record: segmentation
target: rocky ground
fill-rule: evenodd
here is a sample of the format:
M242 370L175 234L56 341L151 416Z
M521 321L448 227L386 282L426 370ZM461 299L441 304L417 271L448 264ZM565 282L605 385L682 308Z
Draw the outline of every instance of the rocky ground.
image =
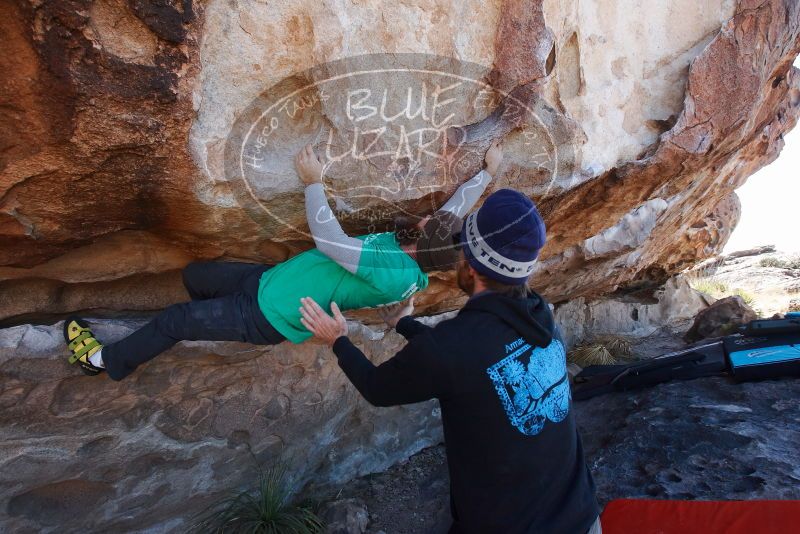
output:
M321 498L333 501L323 513L328 524L328 532L341 534L362 531L353 528L355 522L342 519L342 510L350 511L350 518L354 517L353 510L361 510L369 518L365 532L395 534L435 533L446 533L450 525L449 492L449 481L444 446L440 444L423 450L406 461L384 472L356 479L343 486L322 494ZM331 509L339 511L335 518Z
M612 499L628 497L675 499L800 499L800 453L796 446L800 433L800 380L786 379L736 385L725 378L708 378L684 382L673 382L632 393L615 393L574 404L588 462L595 480L598 498L602 506ZM448 526L448 479L443 445L427 449L384 473L358 479L329 494L332 499L357 499L345 501L349 507L360 506L369 514L368 533L444 533Z

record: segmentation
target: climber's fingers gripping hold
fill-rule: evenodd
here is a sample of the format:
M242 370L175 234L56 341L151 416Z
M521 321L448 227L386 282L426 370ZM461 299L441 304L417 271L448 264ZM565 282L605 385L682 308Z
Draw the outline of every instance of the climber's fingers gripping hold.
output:
M495 177L503 157L503 148L501 140L495 140L488 149L485 156L486 170L491 176Z
M379 315L384 322L391 327L395 328L400 319L413 313L414 309L414 296L413 296L405 301L379 308L378 311Z
M319 159L314 152L311 144L307 144L299 151L294 160L296 170L299 177L304 185L310 185L314 183L321 183L323 172L323 166Z

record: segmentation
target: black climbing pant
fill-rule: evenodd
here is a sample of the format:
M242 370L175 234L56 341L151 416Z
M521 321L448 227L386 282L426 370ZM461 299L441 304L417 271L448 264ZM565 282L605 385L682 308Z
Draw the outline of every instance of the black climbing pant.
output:
M140 365L152 359L182 340L237 341L261 345L278 344L286 339L267 321L258 305L257 294L260 276L271 267L267 265L227 262L190 263L183 271L183 281L192 301L170 306L141 328L122 340L103 346L102 358L109 376L115 380L122 380Z

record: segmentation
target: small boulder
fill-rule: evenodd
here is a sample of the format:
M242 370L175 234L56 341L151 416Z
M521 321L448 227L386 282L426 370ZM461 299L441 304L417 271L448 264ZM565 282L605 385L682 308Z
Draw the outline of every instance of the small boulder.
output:
M684 337L687 342L695 342L703 339L724 336L734 333L738 327L758 318L756 312L746 304L742 297L737 295L720 299L704 310L697 314L691 327Z
M320 511L320 516L325 524L325 534L363 534L366 530L369 520L369 514L365 503L359 499L352 498L330 502L324 505Z

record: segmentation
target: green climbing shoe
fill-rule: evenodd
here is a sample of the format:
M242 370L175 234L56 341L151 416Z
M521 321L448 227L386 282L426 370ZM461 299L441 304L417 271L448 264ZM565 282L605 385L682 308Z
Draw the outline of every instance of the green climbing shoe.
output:
M95 366L89 361L89 357L96 353L102 348L102 344L95 338L89 327L87 322L77 317L70 317L64 321L64 338L72 354L69 358L69 363L74 364L78 363L85 374L90 375L96 375L105 370L104 368Z

